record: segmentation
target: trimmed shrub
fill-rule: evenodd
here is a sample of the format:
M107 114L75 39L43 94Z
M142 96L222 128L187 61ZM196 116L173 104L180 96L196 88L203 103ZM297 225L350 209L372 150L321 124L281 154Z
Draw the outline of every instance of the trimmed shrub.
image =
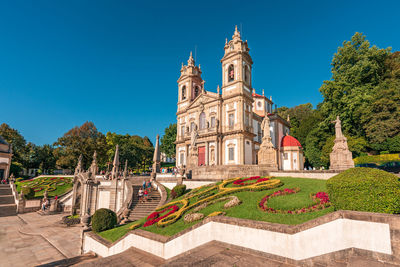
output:
M186 189L186 185L182 184L183 185L177 185L172 189L171 194L172 198L176 198L181 196L185 193Z
M94 214L91 219L92 223L92 228L94 232L99 232L111 229L117 224L117 218L116 213L109 209L102 208L97 210Z
M333 204L336 210L348 210L387 213L400 213L400 183L398 177L390 173L381 170L370 168L351 168L327 180L327 187L330 200Z
M33 189L33 188L25 186L26 187L22 187L21 191L25 198L28 199L33 199L35 195L35 193Z

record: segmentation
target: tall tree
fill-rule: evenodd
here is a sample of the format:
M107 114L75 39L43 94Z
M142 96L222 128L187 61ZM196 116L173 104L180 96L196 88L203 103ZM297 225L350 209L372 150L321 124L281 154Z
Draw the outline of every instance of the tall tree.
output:
M83 163L85 168L88 168L91 162L94 151L97 151L98 157L97 159L100 164L104 164L106 160L107 145L105 136L97 130L96 126L91 122L85 122L83 125L74 127L57 140L54 144L55 147L54 154L57 159L57 165L63 168L74 169L77 163L78 158L81 153L83 156Z
M164 134L161 138L161 142L160 146L161 152L165 153L168 157L170 157L175 158L176 152L176 146L174 142L176 141L177 129L177 125L175 122L174 124L170 124L165 130Z
M107 153L108 162L112 163L113 158L115 153L115 148L118 143L119 147L120 155L120 160L121 164L124 164L125 160L128 160L128 166L131 168L137 168L150 165L154 151L153 145L147 136L143 138L139 136L135 135L132 136L128 134L124 135L108 132L106 135L106 140L108 148Z
M15 129L11 128L8 124L4 123L3 122L0 126L0 134L8 143L12 145L13 149L13 161L17 162L22 163L26 148L26 141L22 135Z
M324 99L320 107L325 118L324 122L326 126L330 125L330 121L334 120L337 115L341 116L343 131L353 136L363 136L364 132L362 120L362 117L366 110L370 109L371 104L375 96L375 87L379 85L383 80L385 72L385 61L390 53L390 49L380 49L375 46L371 46L369 42L364 35L360 33L356 33L351 39L351 41L345 41L335 54L332 63L332 79L324 82L320 89ZM332 125L329 129L333 129Z

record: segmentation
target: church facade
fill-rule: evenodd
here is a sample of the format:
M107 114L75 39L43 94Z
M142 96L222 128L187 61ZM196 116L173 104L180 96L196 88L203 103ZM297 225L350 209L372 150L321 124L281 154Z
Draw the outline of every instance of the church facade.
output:
M272 99L256 93L252 86L252 68L253 62L249 52L247 41L242 40L239 32L236 27L232 40L226 42L224 48L224 55L221 60L222 74L222 86L217 88L216 92L205 91L204 82L201 77L202 71L199 64L197 67L191 53L187 65L182 65L178 81L177 126L176 153L176 164L178 168L189 165L205 166L228 165L253 165L258 163L258 153L262 140L263 133L261 127L262 120L267 115L270 120L270 133L277 156L278 165L281 169L284 156L281 152L281 142L284 136L289 134L290 124L276 113L273 113L273 104ZM190 152L195 146L196 158L195 162L190 162Z

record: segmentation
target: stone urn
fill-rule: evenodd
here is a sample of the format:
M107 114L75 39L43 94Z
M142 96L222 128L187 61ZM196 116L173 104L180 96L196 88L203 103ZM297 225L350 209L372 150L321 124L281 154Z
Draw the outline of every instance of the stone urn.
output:
M125 209L123 212L122 216L123 215L122 225L123 224L127 224L125 223L129 222L129 219L128 219L130 211L129 209Z
M84 230L88 230L90 227L89 228L91 216L90 215L86 213L81 219L81 222L84 226Z

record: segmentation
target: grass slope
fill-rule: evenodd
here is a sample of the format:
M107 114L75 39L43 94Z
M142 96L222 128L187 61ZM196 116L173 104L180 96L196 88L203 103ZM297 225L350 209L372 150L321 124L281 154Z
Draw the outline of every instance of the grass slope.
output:
M322 180L285 177L278 177L284 184L278 188L257 192L245 191L231 194L236 196L242 201L241 205L226 210L222 207L226 202L220 202L209 206L199 211L206 216L215 211L226 211L226 216L247 219L292 225L299 224L326 214L333 211L333 206L326 209L308 213L296 214L279 214L267 213L259 209L258 205L261 199L266 195L280 189L298 187L302 190L296 194L289 195L271 198L267 205L276 209L296 209L311 205L313 203L310 195L322 191L326 191L326 181ZM174 223L163 228L159 227L155 224L147 227L141 227L141 229L166 236L171 236L199 222L188 223L183 222L183 215L179 220ZM129 226L139 221L125 225L100 233L103 238L113 242L117 240L129 231ZM142 218L139 222L144 222L146 218ZM184 196L177 199L186 197Z

